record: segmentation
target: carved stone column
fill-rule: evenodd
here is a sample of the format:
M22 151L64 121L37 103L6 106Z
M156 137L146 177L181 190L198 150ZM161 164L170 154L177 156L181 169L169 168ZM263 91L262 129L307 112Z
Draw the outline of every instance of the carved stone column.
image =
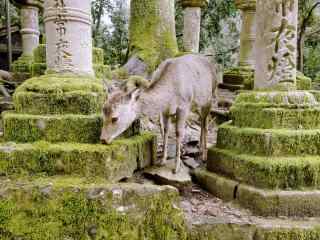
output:
M248 67L254 68L255 63L254 44L256 37L256 0L235 0L236 5L238 9L242 10L242 26L241 30L240 49L239 66Z
M296 75L297 35L298 0L267 0L257 0L257 14L260 18L257 18L256 60L255 89L279 89L288 90L296 88Z
M205 6L206 1L204 0L182 0L182 5L184 8L184 21L183 42L184 50L188 52L195 52L195 53L199 52L200 31L201 17L201 7Z
M83 1L75 0L45 0L45 13L44 18L47 43L47 63L48 71L59 73L71 73L87 75L94 75L92 64L92 48L91 29L90 0Z

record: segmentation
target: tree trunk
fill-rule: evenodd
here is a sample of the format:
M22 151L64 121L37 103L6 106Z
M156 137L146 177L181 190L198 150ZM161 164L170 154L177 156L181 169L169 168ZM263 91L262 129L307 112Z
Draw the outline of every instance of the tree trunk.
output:
M304 44L305 36L305 32L301 32L298 37L298 65L297 69L301 72L303 72L304 64Z
M178 52L175 27L175 15L174 0L131 0L130 24L129 27L129 62L124 66L128 71L130 75L134 74L143 75L149 74L154 71L159 64L164 60L175 56Z

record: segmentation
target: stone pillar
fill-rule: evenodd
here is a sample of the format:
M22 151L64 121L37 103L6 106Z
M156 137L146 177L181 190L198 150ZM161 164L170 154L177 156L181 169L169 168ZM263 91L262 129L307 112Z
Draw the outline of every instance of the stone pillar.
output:
M254 45L256 37L256 0L235 0L236 5L238 9L242 10L242 24L240 40L240 48L239 67L249 67L254 68L255 62Z
M91 26L91 15L90 0L45 0L45 13L44 18L47 43L47 67L49 72L64 73L70 73L86 75L94 75L92 63L92 49Z
M39 8L35 6L31 6L25 5L27 6L22 6L21 11L21 30L22 40L23 54L28 55L32 55L33 51L39 44L39 38L40 34L39 29L39 21L38 23L39 15Z
M33 51L39 44L39 37L40 33L39 28L39 10L43 8L43 0L14 0L13 2L15 5L21 9L21 33L22 39L23 55L32 56Z
M183 41L184 51L198 53L199 51L200 32L201 16L201 9L205 4L205 0L182 0L182 5L184 8L184 22Z
M257 22L256 57L255 89L270 89L291 90L296 88L296 66L297 44L297 28L298 6L298 0L257 0L257 13L258 17Z

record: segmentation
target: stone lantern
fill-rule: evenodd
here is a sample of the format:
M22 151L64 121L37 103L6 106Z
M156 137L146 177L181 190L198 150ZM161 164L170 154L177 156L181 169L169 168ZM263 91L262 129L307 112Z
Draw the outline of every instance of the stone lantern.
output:
M184 50L188 52L192 52L196 53L199 52L200 31L201 17L201 8L205 6L206 2L206 0L182 0L181 3L184 8L184 21L183 42Z
M249 89L253 88L254 75L255 61L254 45L256 37L256 0L235 0L235 3L238 9L242 11L242 22L240 38L240 47L239 66L229 69L224 73L223 82L219 87L231 90Z
M39 11L43 9L43 0L13 0L13 4L17 6L17 7L21 9L21 26L22 46L23 50L22 55L19 59L12 64L12 71L16 79L21 81L31 77L31 70L33 59L33 50L39 46L39 38L40 34L39 27Z
M248 67L254 69L255 63L254 49L254 45L256 37L256 0L235 0L235 3L238 9L242 10L242 24L240 40L240 49L239 66Z

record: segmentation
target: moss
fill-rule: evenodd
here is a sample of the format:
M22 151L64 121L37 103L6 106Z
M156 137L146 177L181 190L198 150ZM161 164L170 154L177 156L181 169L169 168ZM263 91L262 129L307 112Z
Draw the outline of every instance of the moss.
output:
M309 130L272 129L241 128L231 126L228 124L223 124L218 131L218 136L217 147L225 149L232 149L238 152L256 155L271 156L304 155L320 155L319 149L320 143L320 131L315 129Z
M271 217L287 216L290 217L304 217L302 218L319 216L320 212L320 198L319 191L277 191L263 190L234 181L217 174L202 170L197 170L195 175L201 186L202 186L215 195L227 201L232 201L236 204L251 210L252 214L256 216ZM279 223L274 222L262 224L259 220L256 228L260 229L279 230ZM310 222L301 222L299 229L318 229L314 227L305 228ZM293 229L297 228L298 223L293 223L290 228ZM290 223L289 221L285 221L282 225L286 224L289 229ZM234 196L230 200L229 196ZM256 237L256 232L252 235ZM248 239L256 239L255 237ZM225 198L226 195L229 198ZM320 226L316 224L316 227Z
M63 113L86 114L100 113L105 96L105 95L101 80L90 78L71 75L42 75L44 76L33 78L28 80L18 87L14 95L14 103L16 110L20 113L43 114L59 114Z
M224 73L223 80L224 83L234 85L244 85L244 88L250 90L254 89L253 88L254 82L254 71L252 68L240 67L237 67L226 70Z
M166 26L160 16L160 14L166 14L164 13L160 13L159 6L160 2L153 0L144 0L142 1L132 1L131 6L130 31L130 55L132 56L136 55L146 63L149 68L149 72L153 72L160 63L167 58L173 57L177 54L178 50L177 44L174 32Z
M264 105L261 106L244 104L238 104L236 107L232 108L232 114L233 125L239 127L244 127L266 129L318 129L320 126L320 107L299 109L274 108L264 108Z
M15 73L31 73L31 65L33 61L33 56L26 55L22 55L18 60L13 63L11 67L11 71Z
M32 74L31 72L32 77L35 77L40 76L45 74L47 67L48 66L44 63L33 63L32 66Z
M3 219L0 226L0 231L5 240L19 237L25 239L39 240L60 239L127 239L138 240L142 239L167 240L181 240L186 239L184 220L181 211L173 206L178 200L178 192L169 187L144 186L136 184L126 185L105 185L96 184L88 185L66 184L62 186L57 186L54 179L48 183L26 183L21 187L17 187L13 184L7 187L7 194L3 199L0 209L0 219ZM48 188L48 184L50 188L49 194L44 193L44 189Z
M208 170L214 172L223 174L233 179L256 187L270 189L319 189L320 183L320 160L319 156L303 156L279 157L281 156L269 157L257 156L245 154L230 150L213 148L209 150L208 157Z
M34 49L33 53L33 57L34 63L46 63L46 46L45 44L41 44L36 48Z
M151 134L145 133L126 139L120 139L116 141L111 145L94 144L62 143L53 144L46 142L38 142L31 144L26 144L4 143L0 146L0 169L1 175L14 176L41 174L50 175L70 175L70 174L89 177L102 177L111 182L115 182L123 178L131 176L139 167L144 167L154 162L156 158L156 153L154 145L156 142L155 137Z
M100 48L93 48L93 64L102 65L104 64L104 50Z
M258 230L256 236L256 240L288 240L286 239L295 240L315 240L320 239L320 230L319 225L318 227L309 229L297 228L298 227L291 229L293 228L280 227L273 229L263 228Z
M297 89L300 90L311 90L312 88L312 79L307 77L302 73L298 71L297 74L297 80L296 85L297 83Z
M42 140L53 142L68 142L91 143L95 143L99 142L100 133L102 126L102 120L101 116L97 115L34 115L7 113L3 115L5 133L4 135L6 141L22 142L32 142Z
M112 77L111 69L110 66L106 65L98 64L94 64L93 67L95 73L95 77L101 79L111 79Z
M116 69L112 71L112 79L123 80L127 79L129 78L129 74L127 70L125 68L119 67L121 68L116 68Z

